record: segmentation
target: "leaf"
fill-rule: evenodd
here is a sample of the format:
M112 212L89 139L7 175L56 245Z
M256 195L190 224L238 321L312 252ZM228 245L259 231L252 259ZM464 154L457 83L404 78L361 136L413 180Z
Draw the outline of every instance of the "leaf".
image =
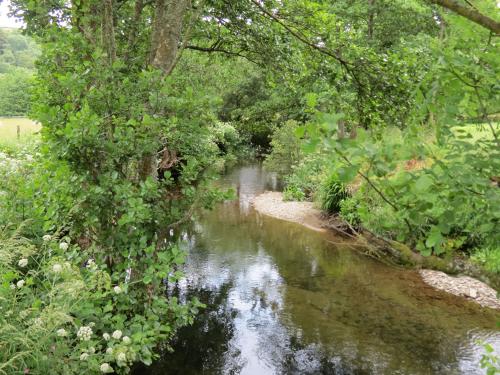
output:
M432 178L425 174L420 176L417 180L415 184L415 190L418 192L424 192L428 190L433 184L433 182Z
M303 126L298 126L294 131L295 136L298 138L302 138L304 136L305 132L305 127Z
M348 183L352 181L356 176L359 170L359 166L358 165L354 165L352 166L342 167L337 170L337 171L339 182L346 183Z
M312 109L316 106L317 102L317 94L315 93L307 93L305 96L307 106L311 109Z
M313 153L316 149L319 142L320 141L316 139L314 140L310 140L306 142L302 145L302 148L305 153Z
M433 226L426 241L426 245L428 248L435 247L441 244L443 240L443 237L438 227Z

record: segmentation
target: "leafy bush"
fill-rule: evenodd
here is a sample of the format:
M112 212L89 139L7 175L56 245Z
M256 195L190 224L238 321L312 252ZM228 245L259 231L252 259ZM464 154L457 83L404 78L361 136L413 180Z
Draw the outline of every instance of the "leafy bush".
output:
M191 315L195 310L195 306L179 306L173 297L170 306L160 300L155 301L155 311L131 312L135 298L132 285L125 281L118 282L113 279L105 264L97 264L93 259L80 256L80 249L66 237L59 238L55 235L46 235L37 246L22 236L20 228L15 231L4 229L0 234L0 311L0 368L3 373L60 374L93 374L113 372L120 374L128 373L130 366L137 361L151 363L154 349L159 341L169 339L176 325L184 324L183 320L176 321L181 311L188 309Z
M300 188L295 185L289 185L287 186L286 186L283 192L283 199L286 201L303 201L307 198L305 194Z
M323 156L319 154L312 154L305 157L296 165L292 166L292 173L285 177L285 196L287 195L291 198L293 195L293 200L311 200L315 199L315 195L318 190L321 183L327 162Z
M0 74L0 116L16 116L25 115L28 113L30 106L30 92L32 85L32 74L24 69L16 69L11 72Z
M321 208L325 211L331 214L338 213L341 211L341 203L350 196L345 186L340 182L335 174L330 174L322 183L319 192L319 199L321 203Z
M340 203L340 217L354 227L358 227L361 223L361 219L358 212L359 208L359 203L355 197L349 197L344 199Z

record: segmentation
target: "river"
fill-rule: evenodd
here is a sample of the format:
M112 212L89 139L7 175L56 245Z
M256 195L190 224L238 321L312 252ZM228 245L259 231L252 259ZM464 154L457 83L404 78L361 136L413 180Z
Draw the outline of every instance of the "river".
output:
M363 255L332 235L317 233L299 225L260 215L251 208L251 199L259 193L277 188L276 180L257 165L239 167L222 179L224 186L234 186L238 193L238 200L224 203L206 213L182 235L188 255L184 269L185 277L177 287L181 300L195 296L208 306L199 315L192 326L182 328L172 345L174 353L166 352L149 368L136 368L135 375L184 374L242 374L255 375L278 374L485 374L478 365L484 348L477 341L487 341L500 352L500 334L496 327L499 314L443 292L436 291L423 283L416 272L387 266Z

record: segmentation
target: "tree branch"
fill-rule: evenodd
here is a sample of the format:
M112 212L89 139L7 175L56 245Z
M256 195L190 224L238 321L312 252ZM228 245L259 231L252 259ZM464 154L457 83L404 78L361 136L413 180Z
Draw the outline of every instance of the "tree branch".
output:
M240 52L230 51L231 50L226 50L222 48L214 46L210 47L204 47L193 45L188 45L184 48L203 52L211 53L215 52L243 58L257 65L261 65L256 61L245 55Z
M318 51L323 54L333 58L339 62L349 75L351 75L356 82L361 92L363 86L362 84L352 70L350 66L353 64L343 59L338 52L329 50L314 43L300 33L294 30L274 14L265 9L259 1L260 0L250 0L253 4L259 8L265 15L280 25L286 30L293 36L297 39L311 48Z
M497 35L500 35L500 23L489 17L481 13L474 8L464 6L459 3L455 0L429 0L433 3L441 6L450 10L487 29Z

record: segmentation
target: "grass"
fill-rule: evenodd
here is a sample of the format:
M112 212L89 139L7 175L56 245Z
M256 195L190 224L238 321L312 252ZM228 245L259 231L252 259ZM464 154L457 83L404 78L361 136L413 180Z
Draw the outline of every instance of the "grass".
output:
M41 128L40 124L26 118L10 118L0 117L0 147L8 147L10 148L19 146L34 138ZM17 129L19 125L19 137L18 139Z
M500 274L500 247L488 247L486 248L478 249L472 256L472 260L480 264L488 271L495 273Z

